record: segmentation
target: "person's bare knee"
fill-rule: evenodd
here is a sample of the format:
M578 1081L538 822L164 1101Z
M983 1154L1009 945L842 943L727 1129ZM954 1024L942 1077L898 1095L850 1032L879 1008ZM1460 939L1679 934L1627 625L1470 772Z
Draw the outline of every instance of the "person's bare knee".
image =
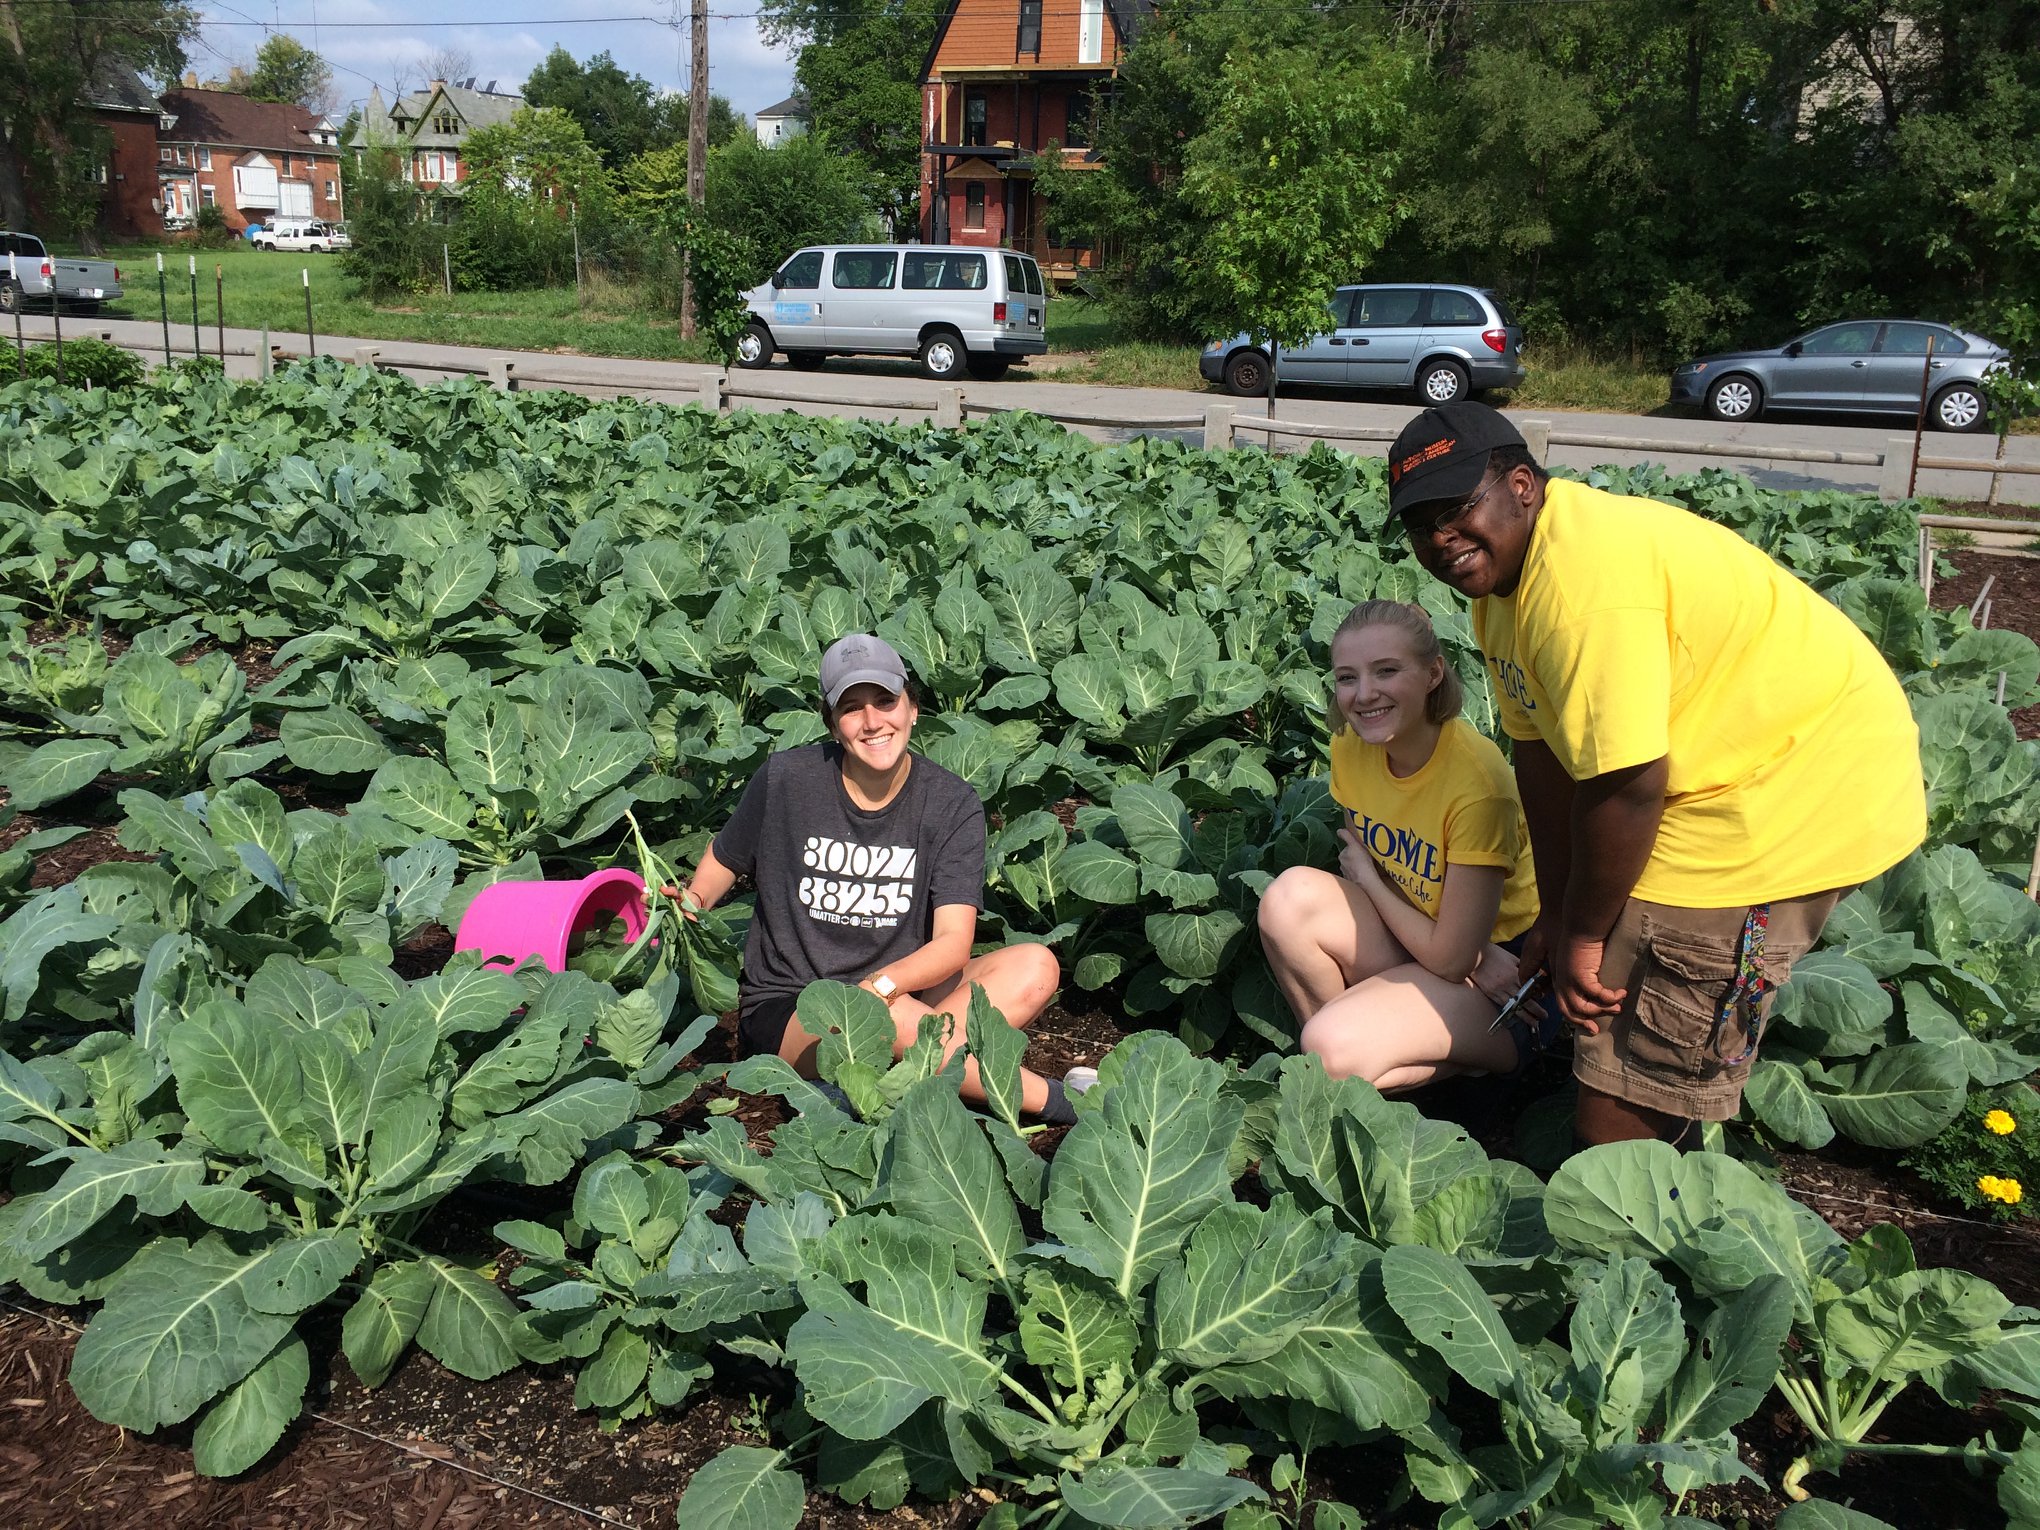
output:
M1322 888L1312 885L1318 881L1309 868L1292 867L1278 875L1262 896L1257 913L1257 926L1265 944L1281 950L1288 950L1296 943L1307 924L1315 906L1322 901Z
M1061 980L1060 963L1051 948L1044 944L1032 943L1009 947L1009 956L1013 969L1014 1006L1005 1016L1011 1025L1024 1028L1037 1018L1057 991Z
M1359 1017L1350 1014L1338 1015L1321 1012L1304 1025L1300 1038L1301 1051L1320 1058L1328 1075L1335 1078L1356 1077L1367 1079L1393 1066L1393 1061L1383 1055Z

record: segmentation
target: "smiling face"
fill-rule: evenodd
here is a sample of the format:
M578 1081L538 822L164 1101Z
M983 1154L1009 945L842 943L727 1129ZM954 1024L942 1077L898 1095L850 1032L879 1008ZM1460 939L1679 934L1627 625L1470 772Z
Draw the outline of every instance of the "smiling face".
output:
M906 754L919 708L905 691L893 692L878 684L863 683L851 687L841 695L829 720L831 733L853 759L876 774L891 770Z
M1418 658L1408 633L1392 625L1376 624L1336 634L1331 649L1334 706L1349 728L1365 742L1383 747L1398 739L1435 734L1439 725L1428 718L1428 697L1444 678L1443 658L1426 663Z
M1463 502L1421 503L1404 515L1405 529L1418 562L1436 578L1471 598L1513 594L1519 582L1541 496L1539 480L1529 469L1519 467L1504 473L1487 475L1480 489Z

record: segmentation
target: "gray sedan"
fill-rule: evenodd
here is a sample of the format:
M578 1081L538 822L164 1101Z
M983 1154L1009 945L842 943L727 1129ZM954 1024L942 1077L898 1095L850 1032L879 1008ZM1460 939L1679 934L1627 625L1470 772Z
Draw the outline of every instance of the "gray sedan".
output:
M1947 431L1977 431L1988 425L1988 404L1979 383L1986 373L2005 364L2007 350L1982 336L1937 323L1873 319L1845 321L1818 328L1777 348L1724 353L1685 363L1673 371L1670 402L1703 405L1713 417L1726 421L1755 420L1768 409L1860 411L1916 416L1924 393L1929 423Z

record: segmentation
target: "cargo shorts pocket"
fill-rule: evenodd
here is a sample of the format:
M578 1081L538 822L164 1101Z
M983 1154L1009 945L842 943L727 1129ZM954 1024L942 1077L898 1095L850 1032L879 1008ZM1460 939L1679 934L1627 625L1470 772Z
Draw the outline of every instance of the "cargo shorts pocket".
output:
M1680 1079L1702 1078L1719 1071L1725 1057L1740 1054L1749 1044L1740 1013L1716 1031L1722 1005L1733 989L1736 972L1733 949L1684 939L1671 932L1645 929L1639 954L1639 986L1634 1002L1634 1024L1628 1028L1628 1052L1631 1063L1645 1073Z

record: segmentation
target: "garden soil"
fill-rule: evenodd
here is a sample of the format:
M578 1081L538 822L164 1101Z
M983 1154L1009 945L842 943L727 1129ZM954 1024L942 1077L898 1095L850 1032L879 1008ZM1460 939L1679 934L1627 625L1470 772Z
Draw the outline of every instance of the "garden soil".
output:
M691 1473L731 1443L764 1443L771 1416L790 1401L785 1375L747 1361L728 1365L678 1413L603 1433L589 1413L573 1409L573 1375L562 1367L524 1368L484 1384L459 1377L414 1348L380 1390L364 1389L339 1357L336 1331L320 1346L306 1414L261 1465L238 1478L212 1481L192 1473L188 1427L143 1438L91 1418L65 1383L76 1334L72 1312L40 1305L11 1289L0 1294L0 1522L14 1530L197 1530L197 1526L258 1530L492 1530L499 1527L668 1526ZM2040 1307L2040 1233L2027 1224L1993 1225L1942 1203L1914 1176L1882 1157L1841 1144L1819 1155L1785 1154L1775 1165L1784 1184L1847 1237L1883 1220L1905 1228L1924 1263L1967 1269L1994 1281L2014 1301ZM1897 1524L1978 1527L2002 1522L1989 1483L1972 1479L1956 1462L1852 1460L1841 1479L1816 1473L1812 1490ZM1521 1085L1459 1084L1438 1089L1418 1103L1465 1126L1491 1153L1519 1155L1542 1171L1564 1125L1565 1059L1545 1057ZM1310 1495L1343 1498L1383 1530L1435 1524L1435 1508L1395 1501L1407 1481L1393 1444L1372 1444L1312 1458ZM1944 552L1960 572L1936 582L1935 606L1969 605L1989 577L1992 623L2040 637L2040 560ZM467 1192L433 1226L444 1251L505 1274L516 1258L490 1234L496 1220L565 1210L564 1191ZM1097 1060L1133 1028L1107 994L1102 1004L1052 1007L1032 1028L1029 1063L1050 1075ZM983 1496L872 1512L815 1493L801 1524L809 1530L961 1530L983 1516ZM1777 1398L1742 1429L1744 1461L1769 1485L1807 1445L1799 1420ZM1989 1425L1987 1408L1970 1418L1908 1393L1871 1436L1959 1444ZM1746 1485L1690 1500L1686 1510L1744 1530L1766 1530L1786 1505L1773 1490ZM102 860L131 857L102 827L37 856L34 885L57 885ZM452 937L434 928L398 952L398 968L413 977L438 970ZM777 1099L741 1098L734 1114L760 1143L784 1117ZM670 1117L668 1138L703 1124L715 1087ZM730 1020L703 1046L703 1062L730 1056L735 1026ZM259 685L269 655L254 649L235 657ZM2021 737L2040 737L2040 706L2015 714ZM3 845L38 827L27 814L0 832ZM1051 1154L1061 1131L1038 1135L1037 1149Z

